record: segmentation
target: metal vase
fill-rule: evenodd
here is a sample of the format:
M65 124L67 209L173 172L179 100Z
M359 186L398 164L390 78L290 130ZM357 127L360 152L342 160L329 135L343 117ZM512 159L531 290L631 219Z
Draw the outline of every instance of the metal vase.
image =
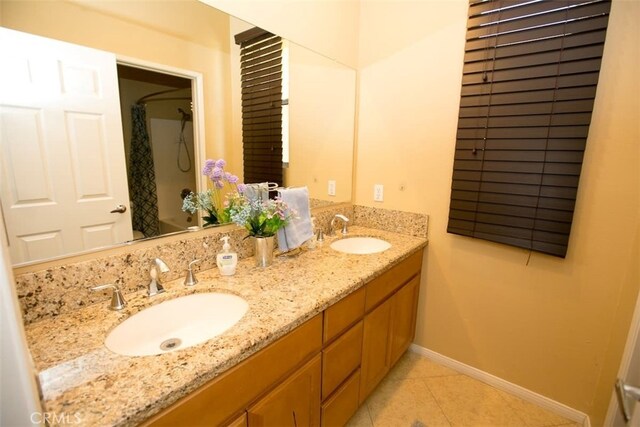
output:
M275 235L270 237L254 237L255 246L255 250L256 266L264 268L272 264L273 260L274 246Z

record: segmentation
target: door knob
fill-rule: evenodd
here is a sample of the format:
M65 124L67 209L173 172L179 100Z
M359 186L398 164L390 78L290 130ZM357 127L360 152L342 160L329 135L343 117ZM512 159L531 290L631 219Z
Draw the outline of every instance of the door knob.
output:
M122 213L126 212L127 209L126 206L119 204L121 205L117 205L115 209L110 211L110 213Z

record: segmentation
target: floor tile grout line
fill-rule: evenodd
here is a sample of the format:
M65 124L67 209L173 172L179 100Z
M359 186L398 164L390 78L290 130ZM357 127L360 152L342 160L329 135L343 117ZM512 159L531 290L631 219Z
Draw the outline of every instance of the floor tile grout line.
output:
M447 421L450 426L454 426L450 418L448 417L437 398L431 389L431 388L426 380L426 378L422 379L422 381L426 386L434 401ZM438 378L441 378L445 376L442 376ZM453 376L451 375L446 375L449 376Z
M518 412L509 401L509 400L504 397L504 394L508 394L512 396L511 394L506 392L502 390L500 390L493 386L485 383L487 385L497 392L498 396L515 415L516 417L522 421L525 426L531 427L527 421L527 420L523 419Z
M375 427L375 425L372 418L370 410L365 400L364 404L366 411L367 416L371 425L374 427Z

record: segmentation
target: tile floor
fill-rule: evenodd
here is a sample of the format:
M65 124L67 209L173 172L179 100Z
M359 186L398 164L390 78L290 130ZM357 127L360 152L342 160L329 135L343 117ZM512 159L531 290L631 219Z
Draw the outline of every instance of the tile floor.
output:
M418 354L408 351L348 423L347 427L422 427L429 426L500 427L506 426L521 427L581 427L581 425L566 419L528 402L434 362Z

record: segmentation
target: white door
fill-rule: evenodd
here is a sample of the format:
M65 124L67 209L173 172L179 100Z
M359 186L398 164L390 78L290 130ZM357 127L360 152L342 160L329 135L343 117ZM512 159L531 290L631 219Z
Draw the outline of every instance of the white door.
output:
M616 384L616 396L612 399L607 416L606 425L616 427L640 427L640 294L636 302L636 306L619 372L618 384Z
M115 56L110 53L6 29L0 27L0 107L1 111L0 148L0 198L7 226L12 262L19 263L78 252L132 239L132 235ZM126 208L126 213L111 213L118 204Z

